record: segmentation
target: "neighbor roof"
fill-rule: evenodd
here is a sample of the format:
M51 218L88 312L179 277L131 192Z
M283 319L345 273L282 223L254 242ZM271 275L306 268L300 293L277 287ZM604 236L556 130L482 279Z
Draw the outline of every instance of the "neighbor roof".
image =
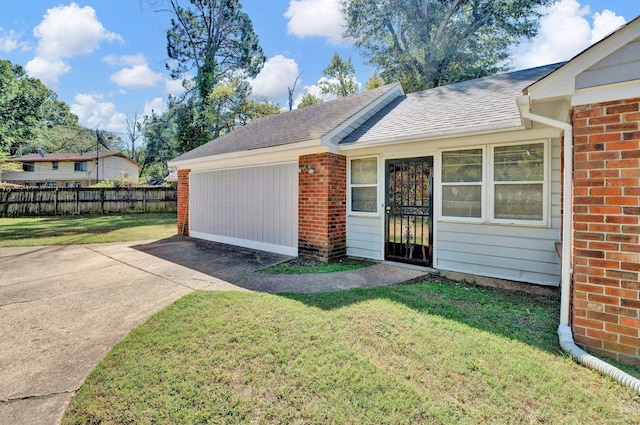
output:
M12 158L9 160L15 162L44 162L87 161L95 160L96 156L95 152L83 152L81 153L46 153L43 157L39 154L30 154ZM115 156L124 158L138 165L138 163L132 160L122 153L117 151L107 151L105 152L99 152L98 157L101 158Z
M176 158L170 162L187 160L227 153L272 147L307 141L320 139L339 127L367 107L391 91L398 88L400 84L396 83L338 99L269 116L252 122L203 145Z
M563 63L555 64L482 78L462 82L410 94L398 97L356 130L342 140L341 144L380 141L406 140L421 137L429 138L452 134L460 134L474 131L507 129L521 126L521 120L516 101L517 96L522 95L523 89L558 68Z

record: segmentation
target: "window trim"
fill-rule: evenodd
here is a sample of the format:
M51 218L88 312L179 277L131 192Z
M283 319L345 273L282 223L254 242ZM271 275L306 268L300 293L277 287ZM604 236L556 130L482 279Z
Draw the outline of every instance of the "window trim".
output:
M74 164L74 172L87 172L87 162L85 161L75 161ZM80 169L77 169L77 164L81 164L80 167Z
M486 189L487 175L486 159L487 145L474 145L472 146L465 146L454 148L440 150L439 155L439 164L438 181L439 185L438 192L438 197L435 201L440 204L438 210L439 220L447 222L480 223L485 223L487 214L486 207L487 191ZM447 152L452 152L470 150L481 149L482 153L482 178L480 182L473 182L469 183L463 182L443 182L442 178L442 174L444 170L443 159L443 154ZM480 217L467 217L451 216L445 215L443 210L444 206L444 201L443 190L445 186L471 186L481 186L481 213Z
M490 144L488 163L490 170L489 178L487 183L488 195L489 222L493 224L541 226L548 226L549 214L549 201L550 163L550 143L549 139L543 139L541 140L529 140L514 142L495 144ZM512 184L525 183L525 181L500 182L496 182L494 169L495 163L495 148L499 147L510 146L526 145L529 144L543 144L544 153L543 154L543 181L531 181L530 184L542 184L542 220L536 220L504 219L495 218L495 188L496 184Z
M368 155L364 156L348 157L347 166L347 214L350 216L375 217L380 217L381 212L380 203L380 165L381 161L379 155ZM372 159L372 158L376 159L376 184L351 184L352 160ZM358 211L352 211L352 187L375 187L376 199L376 212Z

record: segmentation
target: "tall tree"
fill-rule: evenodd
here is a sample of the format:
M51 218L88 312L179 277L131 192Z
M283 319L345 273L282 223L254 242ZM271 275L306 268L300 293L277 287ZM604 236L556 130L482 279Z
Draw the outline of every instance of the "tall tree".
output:
M183 6L179 0L147 0L151 4L158 7L166 6L163 10L172 14L171 26L167 33L167 50L170 61L166 65L174 79L181 79L191 72L196 73L192 90L184 99L187 104L184 109L181 118L191 117L191 120L180 120L178 125L190 127L179 130L183 133L189 133L192 141L197 145L219 136L226 124L225 114L212 114L212 111L221 110L226 107L215 103L221 98L213 92L217 86L233 79L255 77L261 69L266 59L250 19L243 11L239 0L188 0L189 6ZM220 119L220 122L204 122L205 116L209 119ZM245 99L238 99L239 103Z
M135 113L133 119L131 119L128 116L126 120L127 134L131 145L130 154L130 158L137 162L135 144L139 137L142 131L142 123L137 113Z
M407 92L411 92L493 74L506 68L510 47L517 44L524 38L531 38L537 34L541 6L552 4L555 0L350 0L341 0L346 23L345 36L353 39L365 58L380 71L380 75L384 81L400 81Z
M335 52L330 63L323 71L323 75L327 78L317 83L323 94L332 94L340 98L354 94L358 92L358 87L355 75L355 70L350 57L346 62Z

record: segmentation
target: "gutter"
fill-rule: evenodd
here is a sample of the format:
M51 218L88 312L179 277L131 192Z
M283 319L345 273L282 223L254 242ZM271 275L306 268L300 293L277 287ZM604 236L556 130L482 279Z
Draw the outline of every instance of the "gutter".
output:
M558 329L560 347L580 363L605 375L610 377L622 385L630 388L640 394L640 380L607 363L583 350L575 344L569 320L571 280L573 271L571 267L572 263L572 218L573 205L572 201L573 167L573 128L571 124L531 113L531 100L529 94L517 97L517 102L522 118L563 130L564 135L563 204L562 250L561 279L561 299L560 322Z

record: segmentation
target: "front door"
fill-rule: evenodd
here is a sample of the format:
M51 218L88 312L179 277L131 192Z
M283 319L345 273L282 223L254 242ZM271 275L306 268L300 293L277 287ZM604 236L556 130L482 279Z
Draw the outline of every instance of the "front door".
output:
M433 156L407 159L387 160L385 164L386 174L386 182L385 259L427 266L432 266L433 236L432 232L433 226L432 213L433 197L432 182Z

